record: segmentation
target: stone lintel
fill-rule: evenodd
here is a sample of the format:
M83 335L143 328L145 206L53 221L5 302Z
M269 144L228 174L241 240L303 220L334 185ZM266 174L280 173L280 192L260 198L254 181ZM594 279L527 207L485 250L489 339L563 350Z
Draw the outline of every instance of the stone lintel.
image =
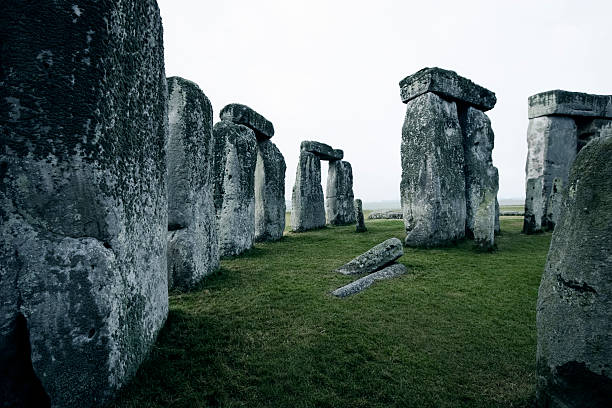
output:
M233 103L227 105L221 110L220 115L221 120L225 120L233 122L233 123L245 125L254 131L258 141L268 140L274 136L274 129L273 124L260 114L246 105Z
M301 150L310 152L314 154L322 160L332 161L341 160L343 159L343 151L340 149L334 149L330 146L326 144L314 141L303 141L300 146Z
M529 119L544 116L555 115L572 116L595 117L612 119L612 95L598 95L560 90L553 90L544 92L528 97L528 115Z
M405 103L419 96L428 92L435 93L443 98L470 105L482 111L487 111L493 108L496 103L496 98L495 93L483 87L476 84L468 79L458 75L456 72L435 67L431 68L425 68L412 75L408 76L399 82L402 102Z

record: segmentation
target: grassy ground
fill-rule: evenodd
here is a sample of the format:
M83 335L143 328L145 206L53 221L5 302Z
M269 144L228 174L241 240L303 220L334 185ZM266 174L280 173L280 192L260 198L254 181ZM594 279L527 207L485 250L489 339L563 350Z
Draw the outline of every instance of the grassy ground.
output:
M219 274L208 279L193 293L171 295L169 318L149 359L143 364L133 382L125 388L115 407L395 407L530 407L534 398L536 333L535 328L535 302L551 234L521 235L522 217L503 217L497 252L476 253L469 241L447 249L408 249L400 261L408 267L408 275L378 283L363 292L346 299L334 299L328 292L355 279L334 273L333 269L388 237L404 237L402 221L393 220L366 221L369 232L355 235L353 226L331 228L300 234L288 234L279 243L257 244L253 250L234 259L224 260Z

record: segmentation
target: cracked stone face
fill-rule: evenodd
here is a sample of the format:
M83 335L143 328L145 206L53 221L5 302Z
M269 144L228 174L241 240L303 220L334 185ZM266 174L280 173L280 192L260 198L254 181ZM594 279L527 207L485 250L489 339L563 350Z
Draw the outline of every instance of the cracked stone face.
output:
M409 246L427 247L444 245L465 236L466 208L463 138L455 103L446 101L432 93L426 93L407 102L407 110L402 131L401 157L402 163L401 199L407 236L405 242Z
M612 245L612 167L609 162L612 155L612 137L603 137L592 141L581 150L573 164L561 206L561 215L553 235L546 265L539 289L537 308L537 396L538 406L549 407L566 407L575 406L608 407L612 390L612 323L610 316L612 308Z
M161 19L155 0L136 2L113 1L80 3L48 2L37 7L17 1L0 13L3 46L0 73L0 121L2 125L0 165L0 393L12 390L8 361L30 371L31 388L23 394L0 395L0 400L16 405L32 397L34 387L55 407L103 406L134 373L147 354L167 316L168 304L166 258L167 196L166 186L167 88L164 67ZM30 353L20 354L16 351L29 349Z
M191 289L206 276L211 274L219 267L219 253L216 216L212 192L213 185L210 165L213 156L212 145L212 108L209 100L196 84L179 77L168 78L168 88L169 100L168 105L169 129L168 152L168 277L170 288Z

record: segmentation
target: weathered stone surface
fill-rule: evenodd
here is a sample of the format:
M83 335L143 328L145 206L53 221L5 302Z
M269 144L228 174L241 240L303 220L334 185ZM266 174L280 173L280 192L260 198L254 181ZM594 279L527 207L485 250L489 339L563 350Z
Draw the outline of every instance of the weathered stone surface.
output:
M258 141L263 141L272 138L274 134L274 129L273 124L260 114L245 105L233 103L225 106L220 112L220 119L247 126L254 131Z
M356 231L357 233L366 232L367 230L366 226L365 225L363 212L362 207L362 200L358 199L356 199L354 203L355 214L356 224Z
M146 356L166 318L168 310L168 290L166 262L167 194L166 182L167 86L165 78L161 18L155 1L126 2L88 2L85 7L68 2L12 2L0 12L0 41L2 45L0 64L0 171L0 401L3 406L93 407L105 404L131 377Z
M548 200L545 219L546 221L546 226L548 230L554 230L555 226L558 222L561 210L562 199L563 195L563 182L561 178L555 178L553 181L550 194Z
M326 219L328 224L335 225L345 225L355 223L355 215L353 185L353 179L352 168L349 162L339 160L329 162L329 166L325 201Z
M369 287L374 283L379 280L389 279L406 273L407 269L403 264L392 264L379 271L372 273L353 282L337 289L332 292L333 295L341 298L349 296L362 291Z
M466 235L474 238L476 245L484 249L490 249L494 247L494 240L496 209L495 205L498 189L498 172L492 163L492 152L494 145L494 135L488 116L481 111L468 106L460 115L460 121L463 134L463 139L465 162L464 170L465 174L466 196Z
M217 217L219 244L219 251L221 256L230 256L237 255L252 247L255 234L255 170L257 159L257 144L255 134L249 127L222 120L214 125L213 129L214 147L213 179L214 185L214 198Z
M206 276L214 272L219 267L219 254L216 215L212 193L213 188L210 165L213 156L212 145L212 107L209 100L196 84L179 77L168 78L168 112L169 126L168 159L168 280L170 289L174 287L184 290L190 289Z
M401 159L402 163L401 199L407 236L405 245L425 247L444 245L465 236L466 208L463 139L460 127L455 103L446 101L432 93L427 93L407 102L407 111L402 131Z
M455 72L435 67L433 68L425 68L403 79L400 83L402 102L406 103L428 92L433 92L446 99L473 106L480 110L485 111L492 109L496 103L496 94L474 83L468 79L460 76Z
M537 406L548 407L609 407L612 387L612 245L612 167L609 162L612 155L612 136L594 140L581 150L574 162L562 205L562 213L552 238L546 266L540 285L537 306Z
M404 252L402 242L396 238L390 238L358 256L346 264L337 269L335 271L347 275L370 273L378 270L392 263L402 256Z
M301 146L301 151L306 151L314 154L319 157L319 159L328 161L341 160L343 159L343 151L339 149L334 149L330 146L326 144L314 141L302 141Z
M588 117L574 117L577 127L577 132L578 142L577 151L579 151L591 140L598 137L612 136L612 120Z
M528 153L526 167L526 182L527 190L526 194L524 232L530 233L542 231L542 225L547 225L546 215L553 179L559 178L566 183L570 167L575 157L577 149L577 128L573 119L565 117L545 117L530 119L527 135L528 147Z
M376 211L369 214L368 219L403 219L403 213L400 211L387 210L389 211Z
M285 198L285 178L286 166L284 158L279 149L270 141L265 141L257 143L257 160L255 172L255 241L275 241L282 238L285 226L285 213L286 209Z
M597 95L559 90L552 90L531 96L528 100L528 115L529 119L550 115L577 116L582 116L606 118L612 119L612 95Z
M296 174L296 179L292 194L291 227L293 232L301 232L324 227L326 222L325 215L323 190L321 184L321 161L315 154L302 150L301 152Z
M496 196L495 203L495 232L494 230L495 235L499 235L501 232L499 217L500 217L500 212L499 203L497 198ZM521 215L522 216L524 215L524 211Z

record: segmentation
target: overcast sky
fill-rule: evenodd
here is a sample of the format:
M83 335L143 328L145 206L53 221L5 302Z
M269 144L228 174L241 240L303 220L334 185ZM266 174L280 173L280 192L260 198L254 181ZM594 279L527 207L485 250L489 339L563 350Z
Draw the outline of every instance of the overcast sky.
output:
M500 173L499 198L524 197L524 171L526 155L527 97L536 93L556 89L612 95L612 0L552 1L490 1L296 0L257 1L253 0L158 0L163 20L167 77L177 75L196 82L212 102L216 123L221 107L233 102L247 104L273 122L276 132L272 140L284 154L287 165L286 196L290 200L301 140L317 140L344 150L346 159L353 165L355 197L366 201L399 200L401 130L406 108L400 99L398 81L422 68L435 66L452 70L495 92L498 100L496 107L488 112L495 135L494 162Z

